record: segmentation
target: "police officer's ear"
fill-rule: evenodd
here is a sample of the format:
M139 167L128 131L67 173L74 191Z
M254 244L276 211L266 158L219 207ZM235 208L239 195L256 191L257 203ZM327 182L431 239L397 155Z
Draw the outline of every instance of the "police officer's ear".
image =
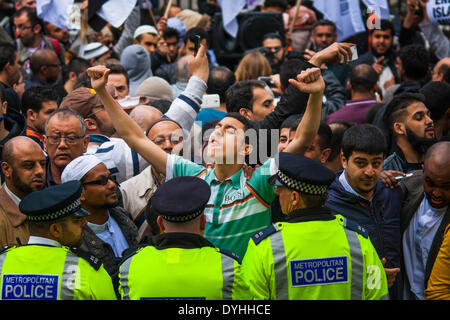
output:
M63 233L63 228L61 222L57 221L55 222L50 224L49 227L49 232L52 237L57 240L61 238Z
M163 220L164 219L160 216L158 216L156 221L160 230L161 235L162 234L165 233L166 228L165 227Z
M291 201L292 207L297 208L299 208L303 203L303 201L299 192L295 191L292 191L291 194Z

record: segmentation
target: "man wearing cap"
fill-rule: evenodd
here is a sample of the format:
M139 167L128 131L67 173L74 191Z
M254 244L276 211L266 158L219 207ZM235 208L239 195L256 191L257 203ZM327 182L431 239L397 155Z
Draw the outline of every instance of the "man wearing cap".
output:
M157 223L163 233L153 238L154 244L139 249L123 261L119 268L119 292L123 300L136 300L152 298L167 299L181 298L217 300L228 299L248 299L248 288L241 277L240 264L236 256L229 252L216 248L202 236L205 229L206 219L203 212L211 194L210 188L207 182L197 177L177 177L160 186L150 200L150 204L158 215ZM173 201L173 194L178 196L178 201Z
M145 48L148 52L150 54L156 50L157 43L158 39L158 33L155 27L154 26L146 25L140 25L135 31L133 37L133 44L138 44Z
M109 58L110 58L111 54L111 50L100 42L92 42L81 46L80 49L79 57L88 61L93 66L98 64L104 61Z
M28 245L10 248L0 254L0 299L7 300L115 300L116 298L111 278L104 269L99 259L87 252L76 249L81 242L83 227L86 223L85 217L89 214L81 208L80 197L82 189L80 181L72 181L67 183L50 187L27 195L19 204L19 209L27 216L30 232L30 237Z
M102 161L94 155L83 155L70 162L65 168L61 176L62 183L74 180L80 181L83 187L80 199L82 208L91 214L87 217L88 224L84 228L83 240L80 248L93 253L104 263L105 268L112 277L116 276L118 263L124 250L137 245L137 228L133 222L129 213L122 208L118 206L117 187L110 172Z
M289 299L302 300L349 300L359 300L387 298L388 292L387 282L382 263L368 237L367 231L357 224L338 215L334 216L330 210L324 206L327 195L327 188L334 179L334 174L319 162L297 154L281 152L279 156L279 166L276 174L269 179L270 183L276 186L275 191L278 195L283 214L287 215L287 221L274 224L256 233L249 242L247 251L242 264L242 270L254 299L285 300Z

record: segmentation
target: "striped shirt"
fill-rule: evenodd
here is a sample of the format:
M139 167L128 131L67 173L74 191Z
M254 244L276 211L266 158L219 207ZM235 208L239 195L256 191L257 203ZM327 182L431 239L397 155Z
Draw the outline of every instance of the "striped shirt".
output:
M217 181L214 169L209 169L176 155L169 155L167 163L166 180L179 176L197 176L205 180L211 186L211 195L204 212L206 217L206 228L203 236L218 248L229 250L243 258L250 237L258 231L270 225L271 219L270 205L275 197L274 187L266 181L276 171L274 158L268 160L254 172L251 179L247 180L242 169L223 182Z

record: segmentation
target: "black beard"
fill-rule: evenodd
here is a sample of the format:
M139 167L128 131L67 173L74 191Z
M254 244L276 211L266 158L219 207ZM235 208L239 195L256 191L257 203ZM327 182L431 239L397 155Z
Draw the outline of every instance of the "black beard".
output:
M425 154L427 151L433 144L437 142L437 138L421 138L419 137L413 132L408 128L406 126L406 132L408 141L411 145L414 150L420 154L426 155Z

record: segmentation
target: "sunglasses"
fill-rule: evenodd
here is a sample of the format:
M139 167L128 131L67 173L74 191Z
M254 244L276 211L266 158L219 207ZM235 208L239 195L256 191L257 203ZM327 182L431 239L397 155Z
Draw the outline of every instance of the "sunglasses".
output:
M85 182L81 184L86 185L100 185L104 186L107 185L108 181L110 180L117 184L116 181L116 177L112 175L106 177L105 176L97 180Z

